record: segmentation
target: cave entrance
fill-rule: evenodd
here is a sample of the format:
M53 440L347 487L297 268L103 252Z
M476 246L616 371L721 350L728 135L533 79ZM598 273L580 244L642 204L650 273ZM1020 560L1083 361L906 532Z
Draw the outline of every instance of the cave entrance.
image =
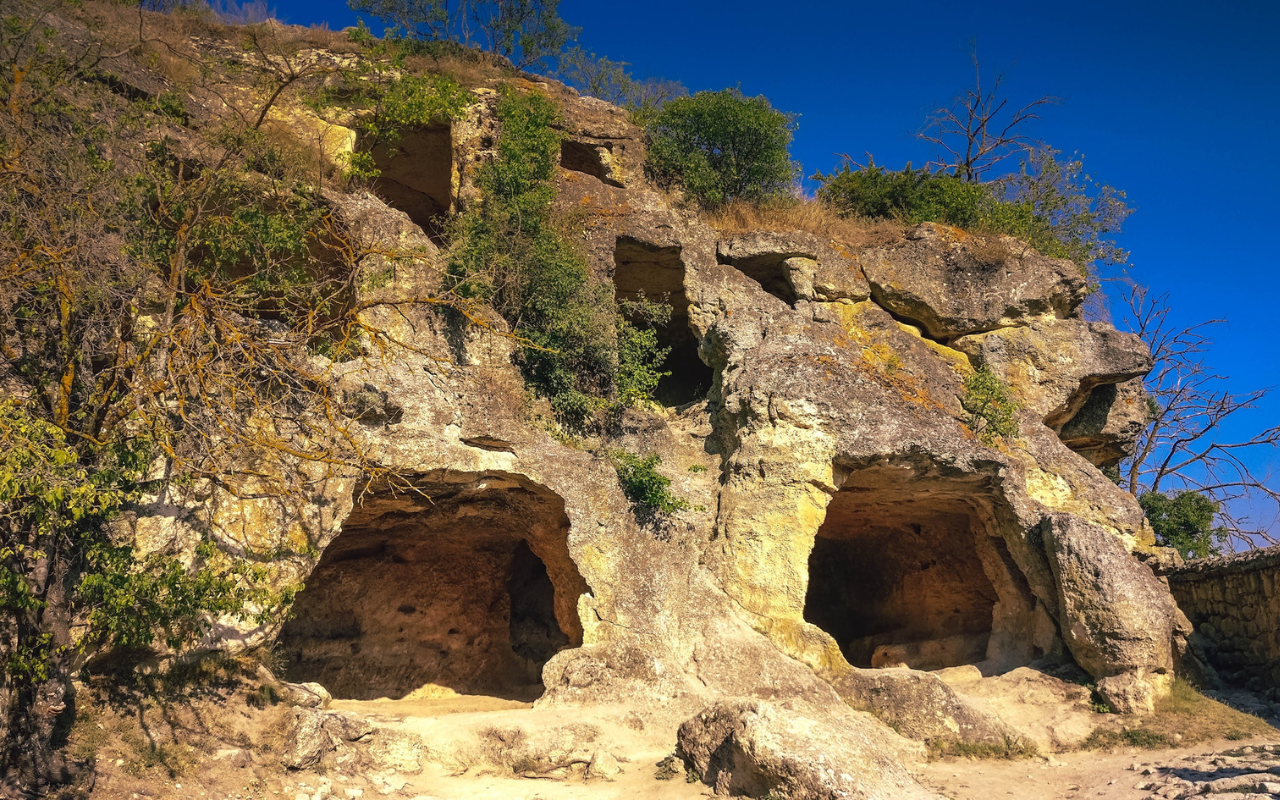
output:
M611 168L613 161L613 147L611 143L597 144L566 138L562 140L560 164L565 169L589 175L609 185L622 187L621 183L613 176Z
M453 144L450 124L442 123L406 130L393 145L375 147L372 152L376 166L381 174L371 182L371 188L389 205L403 212L438 244L442 243L445 217L453 210Z
M679 246L662 247L626 237L618 237L615 250L615 293L617 300L633 300L642 294L647 300L668 302L672 308L670 322L657 328L659 347L671 348L662 370L671 373L660 380L654 398L665 406L678 406L702 400L711 388L715 372L698 357L698 340L689 325L688 300L684 286L685 268Z
M985 661L998 596L978 553L977 536L986 534L981 518L967 501L969 486L912 480L909 471L881 468L854 473L831 501L809 559L809 582L804 617L833 636L850 664L861 668L905 665L927 670Z
M547 490L504 479L488 478L459 486L426 485L422 494L376 494L357 506L308 579L294 606L294 615L279 635L289 681L318 681L337 699L432 698L447 690L529 701L542 693L541 668L557 651L582 644L582 631L576 608L579 595L587 589L567 550L568 521L562 499Z

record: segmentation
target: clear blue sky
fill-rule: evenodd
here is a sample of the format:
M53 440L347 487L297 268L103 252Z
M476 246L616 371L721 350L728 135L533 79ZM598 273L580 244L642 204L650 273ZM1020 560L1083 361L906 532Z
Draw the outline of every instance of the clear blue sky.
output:
M965 47L975 36L985 65L1006 70L1008 93L1016 101L1054 93L1066 103L1046 110L1034 133L1061 150L1082 152L1093 176L1126 191L1136 210L1121 241L1133 252L1131 277L1171 295L1177 317L1187 323L1225 316L1209 358L1238 391L1280 384L1277 302L1280 298L1280 3L1275 0L1117 0L1064 3L908 1L874 3L653 0L561 0L561 16L584 29L579 42L588 49L631 64L635 75L678 79L694 90L739 86L746 94L766 94L777 108L800 114L793 154L810 174L836 166L838 152L872 153L878 163L897 168L910 159L920 166L931 153L911 137L930 109L951 100L972 78ZM326 21L335 29L355 22L342 0L285 0L274 5L280 19L301 24ZM1279 393L1230 433L1245 433L1280 422ZM1258 453L1259 467L1280 469L1280 454Z

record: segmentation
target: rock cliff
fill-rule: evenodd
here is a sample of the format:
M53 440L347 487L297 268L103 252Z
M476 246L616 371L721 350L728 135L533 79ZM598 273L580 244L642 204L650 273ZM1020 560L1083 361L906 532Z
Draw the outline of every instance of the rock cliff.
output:
M415 698L455 692L535 699L538 713L574 707L637 717L717 790L794 797L927 797L899 764L919 756L922 741L1001 742L1017 732L944 682L934 671L970 665L989 677L1022 668L1081 670L1114 709L1143 714L1192 658L1191 628L1161 581L1134 556L1153 542L1137 502L1099 472L1131 448L1150 356L1138 338L1082 317L1087 286L1073 263L1041 256L1020 243L928 224L905 230L894 243L863 246L787 229L724 235L644 183L644 139L623 111L543 79L494 71L472 82L465 118L405 133L366 191L326 193L332 214L373 252L412 249L421 259L386 264L392 280L367 292L386 300L366 320L398 345L338 363L315 356L346 398L360 446L388 471L408 478L416 493L368 482L355 474L325 480L300 506L232 497L215 489L186 498L188 513L226 546L279 551L276 581L303 585L290 621L254 627L224 619L206 642L215 649L277 642L290 681L319 683L337 699ZM627 410L606 442L574 440L554 428L542 403L526 390L501 318L466 326L444 314L394 305L438 281L441 217L480 201L475 169L492 155L498 83L553 97L563 112L556 200L598 277L613 283L617 298L666 298L674 313L660 334L671 372L657 388L662 407ZM609 446L655 455L687 507L659 525L639 522L604 452ZM984 444L964 407L965 379L981 367L1005 381L1019 400L1018 435ZM334 160L358 141L351 122L285 104L276 116L279 129L303 139L320 131ZM194 548L197 526L167 507L137 517L132 532L143 551ZM341 58L316 48L307 58Z

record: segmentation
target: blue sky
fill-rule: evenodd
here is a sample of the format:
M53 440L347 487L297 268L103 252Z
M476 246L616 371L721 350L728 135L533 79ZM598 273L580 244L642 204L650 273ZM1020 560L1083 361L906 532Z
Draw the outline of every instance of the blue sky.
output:
M920 166L932 153L911 137L931 108L946 103L971 81L966 45L975 37L984 65L1007 71L1007 92L1015 102L1054 93L1066 102L1046 110L1034 133L1062 151L1083 153L1092 176L1126 191L1136 209L1121 240L1133 252L1131 277L1171 296L1176 315L1187 324L1223 316L1209 359L1237 391L1280 385L1280 350L1275 342L1280 276L1280 1L1257 0L1030 3L903 0L888 3L647 0L561 0L561 16L584 29L579 44L604 56L631 63L635 75L675 78L695 90L738 86L747 94L764 94L779 108L800 114L793 154L810 174L836 166L838 152L872 153L878 163L897 168L910 159ZM354 23L354 15L338 0L275 3L278 17L300 25L324 21L335 29ZM1228 433L1243 434L1280 422L1279 393ZM1280 455L1273 451L1254 458L1264 472L1271 463L1280 473Z

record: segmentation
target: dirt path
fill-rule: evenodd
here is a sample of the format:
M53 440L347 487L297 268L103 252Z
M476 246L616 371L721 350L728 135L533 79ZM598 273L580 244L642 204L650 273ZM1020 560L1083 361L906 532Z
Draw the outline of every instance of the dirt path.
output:
M1084 751L1061 754L1044 761L1004 761L949 759L929 764L919 777L925 785L954 800L999 800L1004 797L1022 800L1073 800L1077 798L1104 798L1108 800L1141 800L1152 796L1153 784L1161 785L1176 773L1183 774L1185 770L1172 767L1183 764L1208 764L1216 755L1226 770L1240 760L1221 754L1237 752L1244 746L1256 748L1260 745L1275 744L1279 739L1259 740L1206 742L1195 746L1163 750L1141 750L1130 748L1123 752L1103 753ZM1239 768L1231 773L1248 771Z

